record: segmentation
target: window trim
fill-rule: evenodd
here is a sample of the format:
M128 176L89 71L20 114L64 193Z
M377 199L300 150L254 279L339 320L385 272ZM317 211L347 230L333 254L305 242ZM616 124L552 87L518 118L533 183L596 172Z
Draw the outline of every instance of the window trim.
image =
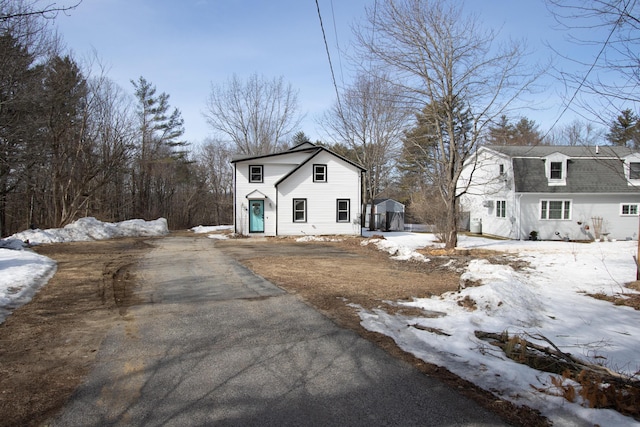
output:
M249 182L252 183L263 183L264 181L264 165L249 165ZM253 179L253 168L259 168L260 174L260 179Z
M499 218L506 218L506 200L496 200L496 217Z
M562 161L552 161L550 162L549 179L552 180L558 180L558 181L563 179L563 172L564 166ZM553 176L555 171L557 173L560 175L556 177ZM556 165L560 168L554 168L554 165Z
M620 216L629 217L635 217L639 216L640 208L640 203L621 203L620 206ZM628 207L629 212L628 213L624 213L624 207ZM632 211L631 207L635 207L635 213L630 212Z
M547 221L567 221L571 220L572 215L573 201L570 199L541 199L539 202L539 219ZM550 202L562 202L561 214L561 218L548 218L551 211L550 206Z
M292 215L292 219L294 223L306 223L307 221L307 199L305 198L294 198L293 200ZM301 211L296 209L296 203L298 202L303 202L303 207L305 208ZM303 214L303 219L296 219L296 213L298 212L302 212Z
M336 222L339 223L350 223L351 219L350 218L350 199L337 199L336 204ZM340 203L342 202L346 202L347 206L346 205L346 209L341 210L340 207ZM340 213L346 213L347 217L346 219L341 220L340 217Z
M324 183L328 182L328 169L327 164L313 164L313 169L312 167L313 173L313 182ZM318 178L317 180L317 175L320 175L316 172L316 168L321 168L324 170L320 173L324 176L324 179L319 180Z

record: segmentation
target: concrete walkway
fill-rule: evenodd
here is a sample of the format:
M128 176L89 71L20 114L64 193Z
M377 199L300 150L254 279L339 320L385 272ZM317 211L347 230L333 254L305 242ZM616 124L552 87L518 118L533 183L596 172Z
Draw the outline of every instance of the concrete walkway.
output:
M139 269L141 304L129 309L124 321L110 332L99 350L96 367L52 425L61 426L135 425L140 426L194 426L217 425L250 426L418 426L484 426L505 425L500 419L438 382L426 377L407 364L394 358L353 332L340 328L311 308L222 254L210 238L168 237L152 243L157 246L142 262Z

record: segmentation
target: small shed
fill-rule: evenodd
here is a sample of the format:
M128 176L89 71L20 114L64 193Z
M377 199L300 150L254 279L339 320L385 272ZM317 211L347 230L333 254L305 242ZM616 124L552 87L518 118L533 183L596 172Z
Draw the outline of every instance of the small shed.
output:
M375 228L384 231L403 231L404 227L405 205L395 200L388 198L383 199L374 199L375 211ZM366 211L365 222L364 226L368 228L370 223L371 205L367 203Z

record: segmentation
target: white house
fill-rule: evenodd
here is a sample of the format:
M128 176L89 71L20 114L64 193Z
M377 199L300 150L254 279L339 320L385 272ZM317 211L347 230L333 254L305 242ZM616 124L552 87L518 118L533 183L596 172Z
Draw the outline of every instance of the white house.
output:
M515 239L529 239L532 232L540 239L547 240L561 239L586 240L603 238L616 239L637 239L639 226L640 184L640 152L624 147L544 146L486 146L479 149L474 157L466 163L458 185L459 194L465 192L461 197L461 211L471 218L471 230L485 234Z
M342 234L359 235L361 231L360 219L362 206L361 191L363 168L326 148L309 143L304 143L286 151L259 156L239 157L232 160L234 168L234 187L235 201L234 206L235 232L244 235L323 235Z

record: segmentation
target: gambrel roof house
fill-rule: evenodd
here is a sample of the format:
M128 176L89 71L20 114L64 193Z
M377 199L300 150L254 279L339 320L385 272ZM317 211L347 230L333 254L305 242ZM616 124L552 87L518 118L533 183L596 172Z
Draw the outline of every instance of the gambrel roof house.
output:
M472 225L481 221L481 232L485 234L515 239L529 239L532 231L539 239L550 240L558 239L587 240L604 238L615 239L638 239L638 218L640 199L640 152L625 147L545 146L483 146L466 164L458 184L458 192L467 191L461 198L461 210L470 216Z
M327 235L340 234L361 235L360 221L362 202L361 196L362 174L366 169L324 147L305 142L286 151L266 155L237 157L231 161L234 167L234 206L235 232L244 235Z

